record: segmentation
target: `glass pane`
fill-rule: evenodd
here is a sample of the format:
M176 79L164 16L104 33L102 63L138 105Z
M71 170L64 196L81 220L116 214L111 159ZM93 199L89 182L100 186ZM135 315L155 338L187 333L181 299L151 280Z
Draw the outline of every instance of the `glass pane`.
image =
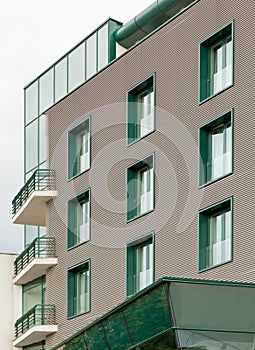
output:
M94 75L96 72L96 66L97 68L96 61L97 57L96 56L96 34L95 34L91 36L91 37L87 39L86 56L86 73L87 79Z
M104 67L108 64L108 24L107 24L98 31L98 70L99 70Z
M38 227L39 231L39 236L41 237L46 235L46 227Z
M33 286L32 287L23 292L23 313L25 313L35 306L37 304L41 304L42 302L42 285L40 284Z
M236 349L244 350L248 350L253 349L254 339L254 334L229 333L219 332L201 331L197 331L179 330L177 332L181 350L182 349L201 349L216 350L220 349L229 350L238 350Z
M40 141L39 150L39 163L46 161L47 155L47 138L46 121L46 117L47 116L43 115L39 118L39 138L40 136L39 143Z
M38 116L38 80L35 82L25 90L25 116L26 124L28 123Z
M56 63L55 70L55 101L57 102L67 94L67 58L64 58L64 59L57 64Z
M138 199L140 202L140 214L141 214L153 209L153 169L148 167L139 170L138 175L138 189L139 187Z
M84 345L83 336L81 335L77 337L76 337L69 342L68 345L68 350L84 350L82 349L86 350L85 346Z
M219 177L224 174L223 173L223 141L224 129L223 125L221 125L213 130L211 135L212 139L212 146L211 144L212 150L212 179Z
M134 343L138 343L143 341L158 334L159 333L169 329L171 325L170 317L167 298L164 284L154 289L148 293L142 296L130 304L124 309L124 313L128 327Z
M25 171L27 172L38 165L38 120L35 120L35 121L26 127L25 132L26 133L25 137L26 137L25 141L25 145L26 167Z
M46 161L44 162L41 164L40 163L39 169L47 169L47 162Z
M36 226L30 226L26 225L25 228L25 247L31 243L37 236L38 238L38 227Z
M45 73L39 80L40 84L39 89L40 87L40 113L44 112L45 110L51 106L52 106L53 102L53 67L52 69Z
M72 52L69 55L68 77L68 88L69 92L73 90L78 86L85 81L85 44L83 43L77 48Z
M153 247L152 243L147 243L137 248L137 263L136 290L138 291L144 288L153 282L153 265L152 267L153 257L152 255L153 251Z
M104 335L103 328L102 324L100 323L98 324L97 324L93 327L84 333L85 340L89 350L95 350L104 349L108 349L108 345Z
M89 272L88 270L85 270L78 272L76 276L76 291L77 291L74 302L74 306L76 310L76 314L80 314L81 313L89 310Z
M113 315L103 322L104 327L108 341L109 341L111 350L124 350L128 348L132 345L125 323L123 316L121 312L118 312Z
M171 282L170 285L170 295L177 327L201 329L222 330L254 332L255 324L254 302L255 304L254 288L238 286L207 285L203 284Z
M133 348L132 350L175 350L180 349L176 344L175 334L173 330L170 330L143 343L138 346ZM194 348L193 350L198 350Z
M140 137L144 136L153 130L154 126L154 94L153 87L150 87L145 91L138 95L137 97L138 105L137 103L138 113L138 122L140 126Z
M37 168L35 168L33 169L26 174L25 177L25 181L27 181L33 174Z
M226 129L226 151L225 155L224 164L225 173L227 173L231 171L232 165L232 128L230 123L228 123Z

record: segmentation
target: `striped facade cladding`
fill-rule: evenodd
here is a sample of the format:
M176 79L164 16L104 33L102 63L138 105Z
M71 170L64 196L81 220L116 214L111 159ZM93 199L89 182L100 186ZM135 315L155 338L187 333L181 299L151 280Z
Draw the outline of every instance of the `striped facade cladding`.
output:
M155 279L167 275L181 277L230 280L255 282L253 251L255 240L253 232L254 223L255 182L253 174L255 165L253 132L255 128L254 109L255 84L252 79L255 75L255 54L252 44L255 40L254 25L254 6L252 1L220 1L202 0L130 50L85 84L53 107L47 112L49 123L49 166L56 170L58 197L47 206L47 233L56 237L56 253L59 263L47 273L46 283L47 287L46 302L56 304L56 315L59 331L47 338L46 345L48 350L126 298L126 264L125 247L127 243L155 230ZM199 127L232 108L234 112L234 173L203 188L198 188L198 133ZM234 20L234 86L200 105L198 101L198 88L199 44L213 33ZM198 211L233 195L233 262L199 273L198 268ZM126 142L126 94L129 89L155 73L156 75L156 131L145 138L127 147ZM154 153L155 168L156 204L155 211L126 224L126 167ZM91 116L92 136L92 168L71 181L67 181L67 132L87 116ZM67 269L91 258L91 312L71 319L67 320ZM91 187L91 241L67 251L67 201Z

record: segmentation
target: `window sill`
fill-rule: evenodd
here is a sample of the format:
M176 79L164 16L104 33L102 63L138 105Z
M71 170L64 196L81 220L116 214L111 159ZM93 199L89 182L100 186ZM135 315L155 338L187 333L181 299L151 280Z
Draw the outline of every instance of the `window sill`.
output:
M198 270L198 273L202 273L209 270L216 268L220 266L222 266L229 263L233 262L233 261L232 257L231 259L222 263L216 264L218 265L213 265L213 266L201 269Z
M81 242L78 244L71 246L72 247L67 247L67 251L69 251L82 245L89 242L90 241L90 237L88 240Z
M150 210L136 216L130 219L126 219L126 223L129 223L148 214L154 211L156 209L154 208Z
M219 181L220 180L225 178L233 174L233 171L232 171L230 172L229 172L219 177L209 181L203 184L199 185L199 189L201 189L208 186L209 185Z
M206 98L202 100L199 99L199 106L211 99L216 96L227 90L233 86L234 84L233 82L232 84L228 86L216 93L211 95Z
M68 176L67 180L68 182L73 180L79 176L87 172L91 169L91 166L88 166L90 167L84 170L84 171L77 174L72 177L69 178Z
M89 313L91 311L89 308L89 310L82 312L81 313L70 316L67 316L67 319L70 320L85 314Z
M154 129L150 131L141 137L134 140L130 142L127 141L127 147L128 147L134 144L150 135L155 132L156 129L154 127Z

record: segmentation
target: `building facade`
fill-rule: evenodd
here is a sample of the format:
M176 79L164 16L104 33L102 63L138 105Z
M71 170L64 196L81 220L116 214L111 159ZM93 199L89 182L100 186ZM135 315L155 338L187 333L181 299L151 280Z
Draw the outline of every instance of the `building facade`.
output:
M1 268L0 287L1 313L1 322L0 339L0 343L3 349L10 350L14 350L18 348L13 347L13 326L16 320L21 314L22 300L22 288L13 284L13 270L14 262L17 256L16 254L0 253L0 264Z
M25 249L15 261L15 283L23 286L23 305L21 317L16 321L14 345L26 349L203 349L253 349L255 325L251 292L255 282L253 257L254 193L253 189L254 151L253 133L255 53L250 43L254 42L254 5L252 1L239 2L198 0L162 0L154 3L125 25L112 19L108 20L25 88L25 185L13 201L13 222L25 225ZM200 311L199 300L206 305L207 295L211 301L204 309L213 316L210 323ZM231 323L241 309L247 311L239 317L239 323ZM152 332L143 332L139 327L145 323ZM198 320L189 321L190 311ZM228 301L228 307L220 317L220 312ZM189 310L190 300L195 308ZM234 309L239 302L240 309Z

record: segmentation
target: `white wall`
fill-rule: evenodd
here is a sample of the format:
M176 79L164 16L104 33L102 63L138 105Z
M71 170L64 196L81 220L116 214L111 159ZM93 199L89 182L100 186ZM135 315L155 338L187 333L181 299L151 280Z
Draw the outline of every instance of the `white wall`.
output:
M1 349L6 350L13 350L14 328L14 323L21 313L22 303L22 286L13 286L13 271L14 261L17 255L11 254L0 254L0 345Z

